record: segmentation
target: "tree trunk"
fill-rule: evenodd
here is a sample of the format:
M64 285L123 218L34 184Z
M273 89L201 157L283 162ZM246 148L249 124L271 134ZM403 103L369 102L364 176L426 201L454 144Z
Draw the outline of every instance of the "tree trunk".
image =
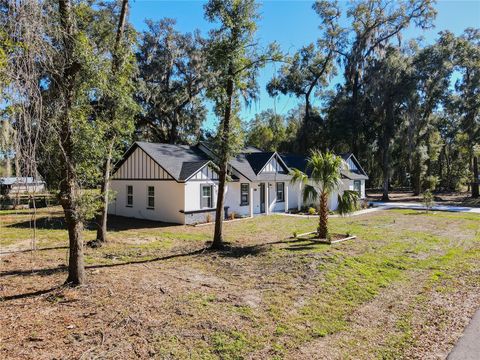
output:
M217 197L216 212L215 227L214 236L211 248L216 250L220 250L224 248L223 237L223 231L224 209L224 199L226 180L226 176L227 162L221 162L219 169L219 184Z
M107 240L107 231L108 209L109 200L108 197L110 176L111 170L111 166L112 154L115 140L112 140L109 145L108 154L104 164L103 171L103 175L101 187L101 198L102 206L100 212L97 216L97 230L96 241L92 245L95 247L102 246Z
M414 195L418 195L421 193L422 189L421 183L422 171L421 159L420 159L418 154L415 154L413 158L412 165L412 184Z
M228 144L230 140L230 124L233 100L234 82L233 78L234 74L233 64L230 64L228 74L227 84L226 88L227 102L225 106L225 109L222 132L222 143L220 149L219 180L219 185L217 197L216 210L215 229L213 241L211 247L213 249L220 249L224 248L223 239L224 202L225 188L229 153L229 148Z
M322 192L320 198L319 220L318 233L318 237L321 239L327 239L328 237L328 197L326 193Z
M389 201L389 193L390 171L390 146L391 140L394 134L395 120L393 100L393 95L390 94L387 101L385 105L386 109L385 116L385 124L383 132L382 141L383 154L382 155L382 163L383 185L383 190L382 201Z
M101 190L101 207L100 212L97 217L97 231L96 240L90 244L94 247L98 247L103 245L107 240L108 205L109 205L108 196L110 176L112 165L113 150L115 146L116 138L114 134L109 142L107 156L104 163ZM122 5L117 29L115 42L112 57L112 79L120 68L121 62L118 54L124 31L126 16L128 9L128 0L122 0ZM115 107L114 102L110 102L111 109L110 114L112 122L115 121Z
M128 0L122 0L122 5L117 29L115 42L113 54L112 68L112 72L115 73L118 69L120 65L120 58L118 55L118 50L123 36L125 24L126 16L128 9Z
M420 170L415 170L414 174L413 175L413 189L414 195L420 195L421 191L422 191L421 186L421 177Z
M80 285L85 283L84 257L83 254L83 242L82 238L83 224L77 217L78 211L75 199L75 181L73 178L68 181L66 181L64 198L62 202L62 206L64 210L65 218L69 236L69 258L68 277L66 281L67 284L74 286Z
M60 196L69 235L69 273L66 283L74 286L83 284L85 281L82 234L83 224L79 214L78 203L76 198L77 182L75 158L74 156L75 150L73 140L73 130L71 120L71 112L75 91L75 79L81 66L75 61L74 54L74 33L71 9L71 5L69 0L59 0L59 10L63 37L64 53L66 60L66 64L61 79L61 86L64 99L64 109L58 141L64 157L64 162L61 168L62 182L60 188Z
M383 185L383 190L382 201L389 201L389 177L390 173L389 168L389 139L387 139L387 136L384 132L383 141L383 146L382 163Z
M480 196L479 193L479 177L478 162L478 158L479 157L475 156L473 158L473 176L472 189L471 187L472 192L472 196L473 198L477 198Z
M7 177L11 177L12 175L12 163L11 158L7 155L5 158L6 163L5 168L5 176Z
M173 114L171 127L169 133L169 143L171 144L175 144L177 143L178 133L178 115L176 111L174 111Z
M357 70L355 70L354 81L352 87L352 96L351 101L352 119L351 117L352 125L352 129L351 150L355 155L356 157L360 157L358 144L359 126L359 122L360 117L358 111L358 103L359 81L359 75Z
M73 133L70 121L70 115L67 111L65 115L64 123L61 129L60 137L61 146L64 152L65 161L62 167L62 182L60 188L61 203L63 208L69 236L69 274L66 283L75 286L83 284L85 280L83 253L83 242L82 238L83 224L79 213L77 197L77 179L75 165L72 159L74 152L74 148L72 134Z

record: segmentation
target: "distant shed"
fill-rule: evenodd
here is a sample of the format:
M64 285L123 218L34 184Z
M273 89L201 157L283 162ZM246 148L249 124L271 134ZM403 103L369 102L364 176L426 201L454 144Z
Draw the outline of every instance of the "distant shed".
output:
M45 191L45 182L41 179L30 177L0 177L0 195L7 195L27 193L40 193Z

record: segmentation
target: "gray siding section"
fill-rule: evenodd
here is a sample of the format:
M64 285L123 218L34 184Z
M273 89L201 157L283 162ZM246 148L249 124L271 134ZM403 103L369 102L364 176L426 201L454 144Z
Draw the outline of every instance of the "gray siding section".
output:
M173 178L144 151L140 148L137 148L126 160L114 174L112 179L146 180L173 180Z

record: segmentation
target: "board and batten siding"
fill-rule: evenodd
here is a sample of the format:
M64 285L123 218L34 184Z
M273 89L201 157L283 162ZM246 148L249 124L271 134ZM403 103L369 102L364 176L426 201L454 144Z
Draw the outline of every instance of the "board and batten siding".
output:
M283 167L280 165L276 158L277 157L273 157L264 167L260 172L261 173L276 173L284 171Z
M351 157L349 158L348 158L346 162L348 166L349 170L354 171L358 171L358 169L353 160L352 161L352 157Z
M145 180L149 179L162 180L174 180L172 176L159 165L144 151L138 146L133 152L114 173L112 178L115 180L126 179Z
M202 180L218 180L218 175L210 166L206 165L189 179L189 181Z
M189 179L185 184L185 211L193 211L202 210L201 203L201 185L211 185L213 189L213 196L212 200L214 207L217 199L218 181L218 174L212 169L207 165L202 168Z

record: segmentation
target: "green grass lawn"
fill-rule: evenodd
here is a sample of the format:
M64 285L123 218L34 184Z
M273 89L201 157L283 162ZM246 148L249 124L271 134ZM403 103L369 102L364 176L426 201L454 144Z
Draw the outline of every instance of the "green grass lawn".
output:
M154 223L113 219L109 244L99 249L85 249L89 285L78 289L60 288L42 295L9 300L11 296L46 289L61 284L67 274L58 266L65 265L66 248L5 256L0 283L5 299L0 317L0 356L19 354L19 346L28 354L59 356L66 351L79 358L88 348L92 357L150 357L162 359L242 359L246 358L289 359L337 358L342 359L384 359L445 357L460 334L469 317L480 304L480 216L476 214L438 213L394 210L347 218L331 218L331 232L356 234L357 239L332 246L289 239L293 232L301 233L316 229L316 220L274 215L225 224L226 239L232 247L229 251L218 253L200 251L211 238L214 227L160 226ZM25 224L29 214L0 214L0 244L4 250L19 244L30 247L31 230ZM58 223L60 214L39 213L41 228L37 230L37 244L48 247L64 247L67 242L65 232ZM34 273L15 274L15 270L31 269L41 270ZM86 230L85 241L94 238L93 230ZM28 340L40 336L43 342Z

